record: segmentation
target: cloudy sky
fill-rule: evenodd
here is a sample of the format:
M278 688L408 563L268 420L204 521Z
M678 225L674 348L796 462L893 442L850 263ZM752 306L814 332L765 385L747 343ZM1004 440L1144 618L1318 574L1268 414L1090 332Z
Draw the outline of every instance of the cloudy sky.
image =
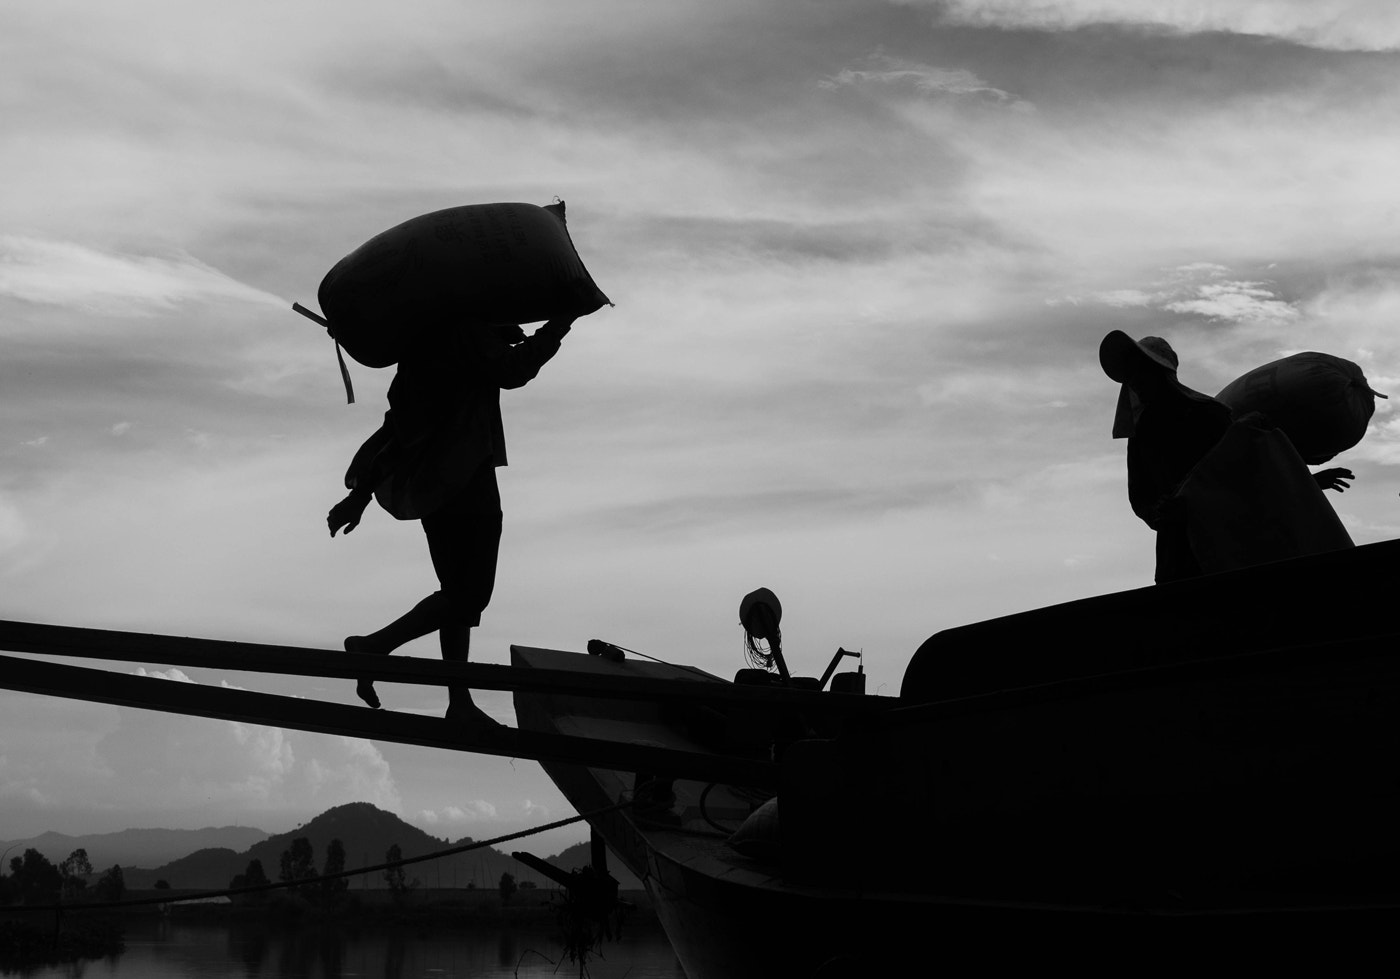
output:
M1387 0L944 0L635 0L371 3L0 0L0 618L332 648L394 616L435 587L420 529L375 510L348 540L325 534L347 459L379 421L391 372L352 366L360 401L347 407L325 332L291 312L337 259L374 233L423 212L470 202L567 200L574 242L614 306L581 321L537 381L503 398L513 464L501 474L507 524L496 596L473 640L477 659L506 663L511 642L579 649L593 636L728 675L743 665L737 601L760 584L782 596L789 658L817 673L838 645L863 650L871 689L896 694L907 658L935 630L1000 614L1151 582L1152 535L1126 507L1123 444L1109 439L1116 390L1096 365L1097 342L1110 328L1168 337L1182 357L1182 380L1208 393L1279 355L1314 348L1358 361L1377 390L1399 395L1400 13ZM370 800L441 836L486 836L569 813L536 765L0 693L0 840L38 832L244 823L279 832L341 801ZM1383 402L1365 441L1339 459L1359 480L1335 505L1359 544L1393 537L1400 526L1400 418ZM354 703L352 684L190 670L173 677ZM381 686L387 707L440 713L445 698L424 688ZM483 696L492 714L512 718L507 697ZM431 639L405 651L435 657Z

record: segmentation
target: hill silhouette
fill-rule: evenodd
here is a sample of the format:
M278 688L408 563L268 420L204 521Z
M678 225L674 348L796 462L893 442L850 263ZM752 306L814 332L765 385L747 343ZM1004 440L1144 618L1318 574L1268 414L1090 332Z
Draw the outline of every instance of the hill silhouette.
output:
M104 869L114 865L144 867L158 866L204 848L227 848L241 852L268 838L268 832L253 827L227 826L187 830L144 828L97 834L72 835L50 832L26 839L0 841L0 851L11 850L17 855L27 848L34 848L56 865L77 849L85 849L94 868Z
M345 848L347 868L382 863L390 846L398 845L404 857L419 856L471 842L470 836L453 841L437 838L368 803L352 803L335 807L287 833L270 836L240 851L227 847L204 848L151 869L123 867L126 884L131 888L148 888L163 879L173 888L224 889L234 876L245 872L250 860L259 860L268 879L277 880L281 856L297 838L306 837L311 844L317 869L323 868L330 840L340 839ZM487 847L405 868L408 880L418 879L424 888L496 888L503 873L510 872L518 882L531 881L544 888L553 884L506 853ZM569 870L588 862L588 846L583 843L547 860ZM350 879L351 890L386 888L382 873L374 873ZM642 886L614 856L609 859L609 868L624 888ZM516 845L529 850L528 838Z

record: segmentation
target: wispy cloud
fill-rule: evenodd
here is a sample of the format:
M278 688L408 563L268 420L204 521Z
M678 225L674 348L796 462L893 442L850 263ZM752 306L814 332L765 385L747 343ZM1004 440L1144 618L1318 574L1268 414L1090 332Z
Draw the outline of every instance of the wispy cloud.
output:
M282 299L236 280L186 254L168 258L112 253L75 242L8 235L0 236L0 295L40 304L65 306L112 315L133 315L154 309L170 309L185 300L227 299L269 305L283 306Z
M1400 466L1400 420L1393 419L1371 426L1362 441L1347 453L1348 460L1369 462L1388 467Z
M449 827L486 821L496 821L499 817L497 807L489 801L477 798L462 805L450 805L435 809L426 809L419 812L418 819L423 823L436 827L445 826Z
M844 68L834 75L821 79L818 83L820 87L830 90L852 87L875 86L909 90L926 97L972 97L986 99L1019 111L1032 111L1033 105L1011 93L990 84L967 69L934 66L876 51L856 66Z
M1117 289L1096 293L1092 296L1092 300L1107 306L1118 308L1137 307L1145 307L1151 305L1154 300L1153 294L1139 289ZM1078 304L1080 300L1072 297L1071 302Z
M1300 315L1298 310L1288 302L1277 299L1267 283L1245 281L1236 281L1198 285L1196 297L1166 303L1163 308L1175 312L1198 315L1214 321L1239 323L1252 322L1275 322L1295 319Z
M974 26L1059 31L1098 25L1187 33L1221 32L1286 40L1297 44L1337 50L1384 51L1400 49L1400 21L1390 0L1213 0L1207 4L1194 0L1159 0L1150 4L1135 0L893 0L901 5L934 7L943 22Z
M1102 291L1083 296L1069 297L1066 301L1075 305L1095 303L1114 308L1150 308L1200 317L1219 323L1283 323L1296 320L1303 314L1296 305L1278 296L1276 283L1230 278L1231 269L1218 264L1201 262L1181 266L1146 288L1125 288Z
M213 799L242 810L279 811L303 805L319 806L364 800L394 811L402 805L390 767L374 743L360 739L316 736L277 728L224 721L190 719L151 712L120 712L117 728L96 744L97 754L111 773L105 793L112 807L134 810L162 804L176 809L194 799ZM144 673L186 683L196 682L177 669Z
M137 676L158 678L185 683L195 683L188 675L178 668L173 667L166 670L148 670L144 667L138 667L132 674Z
M948 405L974 405L983 410L1015 412L1024 411L1028 406L1049 407L1064 407L1067 403L1062 399L1068 393L1084 389L1080 370L1021 369L1007 368L997 370L950 367L939 371L939 375L917 387L919 398L925 406Z

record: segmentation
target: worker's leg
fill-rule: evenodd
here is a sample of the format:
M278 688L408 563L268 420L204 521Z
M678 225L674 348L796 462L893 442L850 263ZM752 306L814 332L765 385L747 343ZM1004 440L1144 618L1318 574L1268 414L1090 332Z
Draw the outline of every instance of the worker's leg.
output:
M453 684L448 686L449 704L446 716L450 719L484 725L497 723L475 705L469 686L462 684ZM444 625L439 635L442 654L445 661L467 662L470 646L470 626L458 623L450 623Z
M347 637L344 641L344 648L349 652L379 654L388 654L406 643L439 630L442 624L444 603L441 592L436 592L421 601L408 612L381 629L368 635ZM357 682L356 694L371 707L378 708L381 704L371 681L362 679Z
M437 631L441 627L443 612L442 592L435 592L418 603L411 610L378 631L362 636L346 637L347 644L353 643L356 647L355 651L372 653L387 654L413 640Z
M502 522L499 493L493 467L488 463L457 500L423 520L435 569L442 585L442 623L439 633L442 656L447 662L466 662L470 651L470 629L478 625L493 592ZM448 716L455 720L476 724L496 724L474 704L469 685L453 684L448 687L449 701Z

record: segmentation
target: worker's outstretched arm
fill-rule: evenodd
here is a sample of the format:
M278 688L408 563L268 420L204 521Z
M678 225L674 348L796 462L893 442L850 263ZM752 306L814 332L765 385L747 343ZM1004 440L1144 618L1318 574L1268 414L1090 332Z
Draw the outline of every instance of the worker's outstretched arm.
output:
M485 376L493 383L504 389L519 388L536 377L541 367L557 353L563 338L570 330L575 318L568 317L548 321L522 340L512 345L486 331L475 331L482 345L480 363Z

